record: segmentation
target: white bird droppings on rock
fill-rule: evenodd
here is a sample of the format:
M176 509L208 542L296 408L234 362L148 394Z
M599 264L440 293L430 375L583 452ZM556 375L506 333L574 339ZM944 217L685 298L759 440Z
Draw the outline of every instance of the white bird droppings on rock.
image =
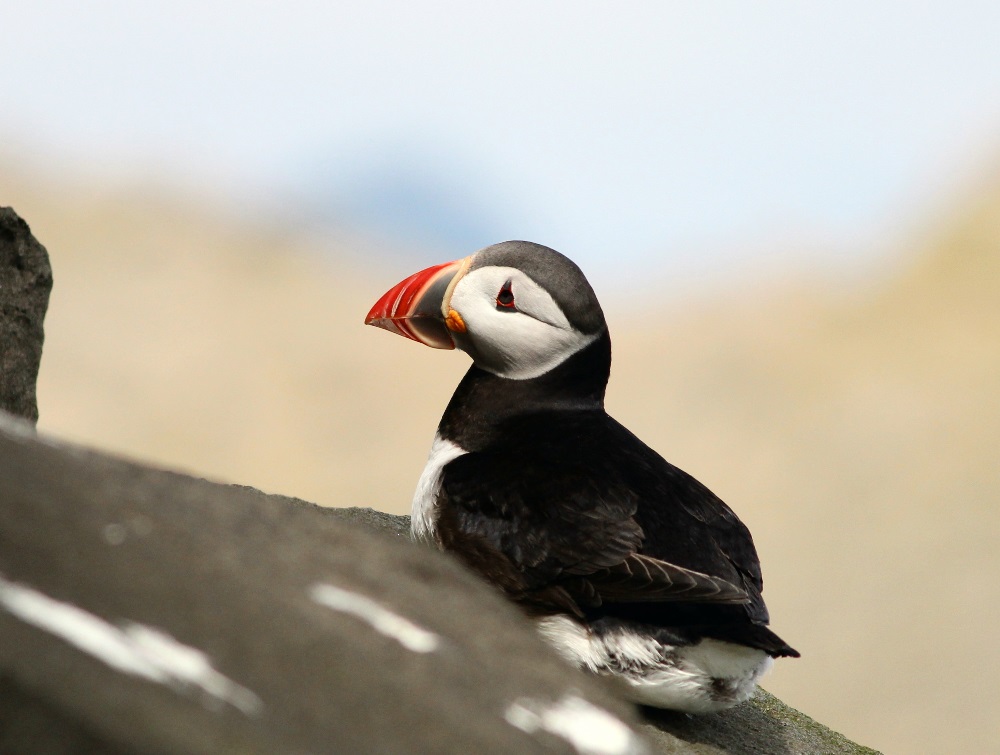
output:
M28 586L7 580L0 574L0 607L23 621L58 637L116 670L179 689L197 687L215 701L228 703L248 715L256 715L263 706L258 696L215 670L207 656L198 649L182 644L163 631L137 623L130 622L117 626L77 606L54 599Z
M102 534L105 541L110 545L120 545L125 541L127 534L126 528L121 523L109 523L103 527Z
M365 622L382 634L395 640L412 652L425 653L433 652L440 646L441 640L440 636L417 625L408 619L393 612L367 596L327 584L317 583L310 588L310 596L314 602L336 611L350 615Z
M566 694L557 702L547 702L530 698L519 698L507 708L504 714L505 720L514 727L530 734L540 731L546 731L567 741L582 755L639 755L647 753L648 749L631 728L617 717L605 710L592 704L575 694Z

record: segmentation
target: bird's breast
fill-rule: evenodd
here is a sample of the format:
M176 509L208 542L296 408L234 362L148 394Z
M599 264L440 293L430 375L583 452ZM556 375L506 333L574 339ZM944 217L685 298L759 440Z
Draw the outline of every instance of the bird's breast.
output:
M443 469L446 464L468 452L462 447L436 434L426 464L417 484L411 507L411 534L415 540L431 543L437 542L436 534L438 515L437 499L440 489Z

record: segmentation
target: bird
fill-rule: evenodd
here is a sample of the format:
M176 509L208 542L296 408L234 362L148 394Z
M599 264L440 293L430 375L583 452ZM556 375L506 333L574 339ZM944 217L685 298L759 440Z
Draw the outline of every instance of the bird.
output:
M604 313L590 284L577 264L552 248L526 241L506 241L411 275L387 291L370 310L364 322L437 349L460 349L472 358L439 423L411 504L412 537L450 553L499 589L533 621L542 637L567 661L590 672L619 679L628 698L642 705L693 713L720 711L748 700L775 659L800 654L770 629L759 560L750 532L731 509L702 483L667 461L604 411L604 400L611 367L611 341Z

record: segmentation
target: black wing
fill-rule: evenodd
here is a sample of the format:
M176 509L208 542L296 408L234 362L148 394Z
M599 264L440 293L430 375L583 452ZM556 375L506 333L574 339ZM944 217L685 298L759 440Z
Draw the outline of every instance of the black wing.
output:
M755 621L766 622L757 557L748 531L722 502L691 477L673 467L601 411L561 412L527 414L508 421L498 438L517 439L456 458L444 468L440 495L438 529L442 544L531 610L561 609L580 614L602 606L611 611L611 604L653 604L677 601L722 604Z

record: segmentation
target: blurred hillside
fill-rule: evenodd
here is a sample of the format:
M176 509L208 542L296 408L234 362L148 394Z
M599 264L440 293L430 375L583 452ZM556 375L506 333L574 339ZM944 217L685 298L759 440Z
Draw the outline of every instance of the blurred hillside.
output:
M616 353L608 409L669 459L698 476L731 504L752 528L761 553L774 625L805 657L778 664L765 686L790 703L860 742L890 752L988 752L1000 737L1000 698L988 660L999 633L991 608L1000 598L996 538L1000 479L1000 181L928 223L919 240L899 239L898 268L884 278L847 290L820 280L749 281L643 314L605 296ZM41 431L207 476L334 505L368 505L394 512L405 512L439 415L468 362L463 355L429 350L360 324L372 301L411 270L365 263L355 244L341 238L306 238L274 218L249 217L151 187L60 183L0 162L0 203L15 207L50 251L55 277L38 393Z

